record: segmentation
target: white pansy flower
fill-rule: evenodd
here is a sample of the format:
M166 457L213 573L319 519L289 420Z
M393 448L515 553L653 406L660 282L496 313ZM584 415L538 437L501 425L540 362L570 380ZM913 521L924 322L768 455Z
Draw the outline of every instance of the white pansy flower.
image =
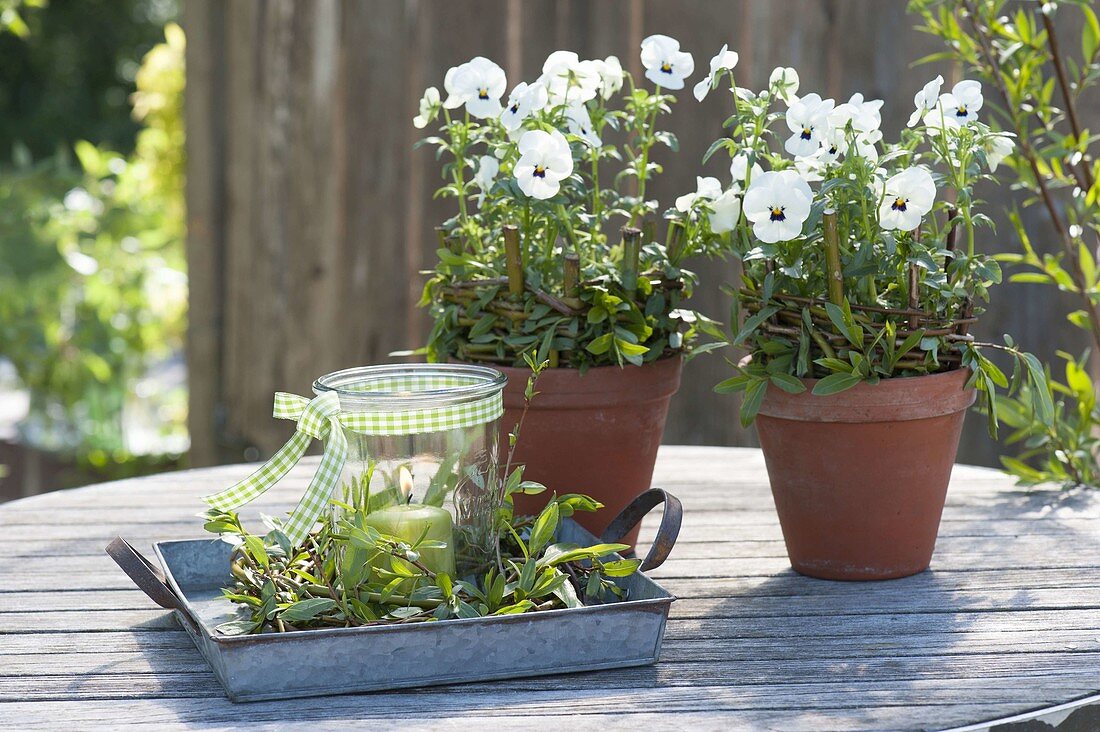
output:
M530 115L541 110L547 105L548 95L546 88L540 84L529 84L525 82L521 82L513 89L503 110L500 117L503 126L510 132L517 130Z
M478 208L482 206L486 195L491 189L500 167L499 162L494 156L486 155L479 158L476 172L473 181L476 186L481 190L478 199Z
M573 170L573 158L568 142L559 131L546 132L541 130L532 130L524 133L518 144L520 159L515 163L514 174L518 185L523 193L531 197L544 200L551 198L558 193L561 181L569 177Z
M648 37L641 44L641 61L646 70L645 75L651 82L661 87L673 90L678 90L684 88L684 80L694 72L694 61L691 54L680 50L679 41L665 35L657 34Z
M741 211L741 201L739 193L736 189L731 188L709 204L711 211L709 218L711 231L718 234L731 231L735 228L739 220Z
M543 65L543 73L539 80L547 89L550 102L555 106L567 103L583 103L592 99L598 94L602 84L602 78L596 64L591 61L580 61L576 52L559 50L550 54Z
M833 127L845 129L850 125L856 132L867 133L877 131L881 125L881 115L880 110L883 105L883 100L873 100L865 101L862 93L855 93L847 102L837 106L829 115L829 122Z
M882 131L875 130L870 132L857 135L855 139L855 146L856 154L865 159L872 161L877 161L879 157L879 152L876 144L881 141L883 137Z
M956 84L953 88L948 99L944 101L945 113L951 115L960 125L978 119L977 112L982 108L984 101L980 82L973 80L964 80Z
M786 114L786 121L793 134L785 143L785 150L790 154L797 157L805 157L816 153L821 146L822 141L829 128L828 115L833 109L834 102L830 99L822 100L818 94L812 93L793 101Z
M600 93L603 99L609 99L621 90L624 84L625 74L620 62L616 56L612 55L601 61L595 60L591 62L595 67L601 79Z
M716 82L722 71L731 70L737 65L739 57L736 52L728 50L728 44L724 44L719 52L711 59L709 72L707 76L696 84L693 90L694 95L697 100L702 102Z
M916 228L924 215L931 211L936 192L935 184L929 172L921 167L910 167L887 179L883 185L882 199L879 209L879 222L884 229L908 231Z
M835 163L841 156L847 153L849 145L847 133L844 129L836 127L830 127L830 129L823 135L819 152L814 156L821 162L827 164Z
M821 158L819 153L818 155L796 159L794 165L795 169L803 180L809 183L818 182L823 180L823 170L825 165Z
M914 103L915 109L908 121L907 126L912 127L916 125L919 120L935 108L938 101L941 88L944 80L941 74L936 77L936 78L924 85L921 91L914 96Z
M939 97L936 108L926 114L924 121L927 126L951 128L959 126L978 119L977 112L982 108L984 101L981 90L981 82L970 80L964 80L955 85L951 92L943 94Z
M600 147L602 143L600 137L595 134L590 116L587 107L583 104L571 104L566 110L566 120L568 131L572 134L578 136L588 145L592 147Z
M481 118L496 117L501 113L500 100L506 90L506 77L502 68L489 59L478 56L459 66L451 68L445 76L444 86L449 95L443 106L450 110L465 105L468 112L475 117Z
M696 191L679 196L675 202L675 206L678 211L684 212L688 212L696 201L702 199L702 200L713 201L722 195L722 189L721 184L717 178L697 176L697 187Z
M795 99L800 83L799 77L796 70L790 67L776 67L771 73L769 79L769 89L773 91L778 97L789 103Z
M764 171L758 163L754 162L751 169L751 179L749 175L748 156L746 153L742 152L732 158L730 166L730 174L734 187L740 190L744 187L747 178L751 181L762 175Z
M995 133L984 140L983 147L990 172L994 172L1001 162L1013 152L1015 145L1012 139L1013 135L1010 133Z
M809 215L812 201L812 193L808 184L795 170L769 171L752 180L743 202L743 210L747 219L753 223L753 233L761 242L768 243L791 240L800 236L803 224Z
M416 129L422 129L435 119L439 111L441 98L438 89L433 86L427 88L419 103L419 113L413 120L413 124Z

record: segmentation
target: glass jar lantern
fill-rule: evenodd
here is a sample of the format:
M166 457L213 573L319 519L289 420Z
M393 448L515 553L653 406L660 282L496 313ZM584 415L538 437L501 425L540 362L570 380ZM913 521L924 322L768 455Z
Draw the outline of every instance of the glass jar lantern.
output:
M501 394L507 379L497 370L476 366L440 364L394 364L346 369L317 378L312 388L317 395L335 391L339 399L344 435L348 444L347 458L334 491L331 520L337 523L344 510L340 504L349 505L362 512L385 534L409 533L409 542L421 538L411 533L430 532L427 538L444 541L431 517L447 510L453 522L453 540L447 550L425 549L425 557L447 567L451 553L458 577L482 571L495 552L494 520L499 501L499 480L497 463L499 423L503 411Z

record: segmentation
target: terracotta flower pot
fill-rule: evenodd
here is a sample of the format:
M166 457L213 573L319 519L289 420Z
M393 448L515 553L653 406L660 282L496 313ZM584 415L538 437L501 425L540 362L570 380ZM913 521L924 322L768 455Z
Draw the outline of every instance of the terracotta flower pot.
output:
M966 411L976 398L974 389L963 389L970 371L958 370L926 376L885 379L874 385L862 383L847 391L823 397L810 394L816 380L804 380L808 391L794 395L770 385L756 421L757 428L790 561L795 571L824 579L873 580L903 577L921 572L929 566Z
M672 357L641 366L590 368L582 377L576 368L546 369L540 377L517 446L514 462L526 464L524 477L547 485L547 494L517 497L517 512L534 514L541 510L552 492L589 494L607 506L597 513L579 513L573 518L598 537L610 521L637 496L650 487L657 450L662 438L670 400L679 387L683 359ZM529 369L499 368L509 378L504 393L505 416L501 423L502 462L507 453L507 436L521 416ZM633 545L637 538L637 527L622 542Z

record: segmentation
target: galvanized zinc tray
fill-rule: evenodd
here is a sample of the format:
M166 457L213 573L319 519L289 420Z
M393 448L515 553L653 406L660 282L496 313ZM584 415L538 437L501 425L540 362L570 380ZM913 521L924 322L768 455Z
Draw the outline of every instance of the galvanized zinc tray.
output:
M214 631L215 626L235 617L234 606L222 596L220 588L230 583L230 545L217 539L159 542L153 545L164 569L163 573L119 537L106 551L151 599L173 612L224 687L229 700L241 702L383 690L646 665L657 662L672 595L640 572L617 580L628 592L627 601L525 614L400 625L314 630L229 637ZM616 542L661 502L666 505L657 537L641 567L643 571L657 567L668 557L678 533L682 515L680 501L660 489L650 489L629 506L613 521L599 541ZM559 529L558 540L589 544L598 539L569 518Z

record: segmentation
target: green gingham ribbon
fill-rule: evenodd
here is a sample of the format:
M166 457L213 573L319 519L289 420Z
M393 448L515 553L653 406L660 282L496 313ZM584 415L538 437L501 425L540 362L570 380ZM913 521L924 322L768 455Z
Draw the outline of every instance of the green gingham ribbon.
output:
M316 473L282 530L295 546L303 541L326 506L346 461L348 447L344 429L362 434L379 435L407 435L461 428L485 423L499 418L504 413L501 393L465 403L408 411L341 412L338 394L329 391L310 400L297 395L279 392L275 396L273 416L277 418L297 421L296 433L260 468L243 480L218 493L204 496L203 500L213 508L225 511L235 509L257 498L277 483L298 463L313 439L324 441L325 449ZM373 384L363 392L414 392L465 384L441 379L408 378Z

